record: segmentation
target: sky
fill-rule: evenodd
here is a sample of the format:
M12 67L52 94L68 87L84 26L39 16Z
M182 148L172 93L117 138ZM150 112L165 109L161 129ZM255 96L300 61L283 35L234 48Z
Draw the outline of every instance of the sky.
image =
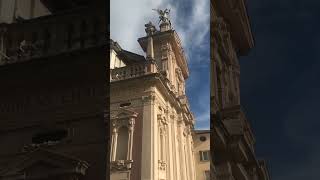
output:
M240 58L241 72L241 102L247 111L246 113L251 124L256 138L256 152L258 156L267 160L272 180L320 180L320 120L319 116L320 88L320 22L320 0L247 0L248 10L255 42L255 46L247 56Z
M189 99L190 107L196 119L196 129L210 129L210 83L210 38L209 23L210 17L209 0L122 0L111 0L110 5L110 32L111 38L119 43L122 48L145 56L137 41L138 38L145 36L144 25L150 21L157 26L159 20L157 12L151 10L158 8L163 9L167 8L172 10L170 12L170 17L173 27L177 32L182 42L188 61L190 75L186 83L186 92Z

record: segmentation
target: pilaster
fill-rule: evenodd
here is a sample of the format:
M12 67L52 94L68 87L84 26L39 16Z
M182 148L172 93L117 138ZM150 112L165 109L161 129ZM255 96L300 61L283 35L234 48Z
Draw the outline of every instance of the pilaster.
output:
M175 139L173 135L173 127L174 129L173 122L173 118L170 117L167 108L164 113L168 120L167 135L167 140L168 144L167 149L168 155L167 162L168 160L167 171L167 176L169 180L173 179L177 179L175 177L174 171L176 164L174 162L174 156L175 152L173 152L174 148L173 146Z
M180 157L179 140L180 135L179 134L178 119L179 118L173 115L175 114L172 114L171 117L173 120L173 128L172 130L174 139L173 140L174 153L175 161L175 175L177 180L183 180L181 176L181 175L180 171L182 166L181 165Z
M158 140L157 136L158 134L157 111L155 103L156 97L154 93L149 91L148 95L142 97L143 103L143 119L142 146L143 144L142 150L141 173L141 180L157 180L158 178Z
M178 149L180 153L179 154L179 158L183 168L180 169L181 178L184 180L187 180L186 163L185 158L185 153L184 144L185 139L183 133L183 128L184 126L182 117L180 115L178 122L178 141L179 141L178 145Z

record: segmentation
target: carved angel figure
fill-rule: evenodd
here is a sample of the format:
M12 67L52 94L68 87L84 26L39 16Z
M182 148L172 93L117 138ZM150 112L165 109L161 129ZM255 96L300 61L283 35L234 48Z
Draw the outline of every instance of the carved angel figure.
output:
M165 23L167 22L171 24L170 19L169 21L169 17L170 9L165 8L167 9L163 10L159 9L151 9L158 12L159 16L159 23L161 22Z

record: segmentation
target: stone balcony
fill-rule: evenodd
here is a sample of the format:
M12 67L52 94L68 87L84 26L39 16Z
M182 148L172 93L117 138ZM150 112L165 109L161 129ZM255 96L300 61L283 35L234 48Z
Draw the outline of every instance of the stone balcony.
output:
M223 110L223 123L225 126L228 132L231 136L237 136L242 138L246 146L250 148L253 153L254 151L254 147L255 141L254 136L251 130L250 124L247 119L244 111L242 107L240 106L232 106L234 107L227 108Z
M129 79L140 77L158 72L156 66L153 62L148 62L144 63L140 63L134 64L127 66L122 67L113 69L110 69L110 80L111 82Z
M106 37L106 26L104 25L105 21L99 11L95 12L97 14L85 14L91 12L82 11L79 9L82 13L77 13L77 11L67 12L54 15L50 15L28 20L24 20L10 24L4 23L0 24L0 38L1 42L0 53L0 65L10 64L38 58L42 58L72 51L101 46L107 44Z

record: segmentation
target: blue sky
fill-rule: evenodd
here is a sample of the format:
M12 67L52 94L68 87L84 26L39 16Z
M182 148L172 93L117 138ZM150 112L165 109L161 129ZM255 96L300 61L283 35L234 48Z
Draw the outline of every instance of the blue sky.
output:
M196 129L209 129L210 127L210 77L210 33L209 29L210 7L208 0L134 0L111 0L110 34L112 39L118 42L124 49L141 54L143 53L137 41L138 38L145 36L144 25L151 20L154 24L158 24L158 15L151 9L158 8L162 9L171 8L171 13L170 14L173 27L179 35L182 41L188 60L190 75L186 85L187 93L192 111L196 118Z
M256 151L259 157L265 158L268 162L272 180L320 180L320 133L319 128L320 124L319 113L320 108L319 104L320 100L320 48L319 44L320 38L320 26L319 22L320 16L320 0L256 0L254 1L248 1L248 9L255 41L255 46L247 57L240 58L241 70L241 102L246 107L248 118L252 122L252 127L256 137Z

